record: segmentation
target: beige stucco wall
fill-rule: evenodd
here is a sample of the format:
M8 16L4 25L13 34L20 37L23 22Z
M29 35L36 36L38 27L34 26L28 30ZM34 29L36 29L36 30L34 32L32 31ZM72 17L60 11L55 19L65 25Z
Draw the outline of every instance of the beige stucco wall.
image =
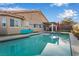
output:
M30 22L32 24L43 24L42 19L45 19L40 17L41 16L40 13L17 13L17 15L21 15L24 16L26 22ZM29 25L29 27L27 28L33 29L35 31L43 31L43 28L34 28L33 25Z
M12 17L8 16L7 17L7 34L19 34L21 29L23 28L20 27L10 27L10 18Z
M7 26L3 27L2 26L2 17L4 16L0 16L0 35L8 34L7 33L7 29L6 31ZM4 29L4 30L3 31L3 29Z
M1 15L0 17L0 35L2 32L2 26L1 19Z
M22 27L10 27L10 17L12 16L6 16L7 20L6 29L6 33L9 34L19 34L21 29L33 29L35 31L43 31L43 26L42 28L36 27L37 28L32 27L35 25L33 24L39 24L43 25L43 22L47 22L48 21L44 18L43 14L42 16L40 12L32 12L34 13L30 12L23 12L21 13L15 13L12 15L17 15L24 16L24 19L22 21ZM0 16L0 34L2 30L1 27L2 29L1 18L2 16ZM27 24L24 22L29 22L30 23L29 26L24 26ZM30 26L30 24L31 24L31 25Z

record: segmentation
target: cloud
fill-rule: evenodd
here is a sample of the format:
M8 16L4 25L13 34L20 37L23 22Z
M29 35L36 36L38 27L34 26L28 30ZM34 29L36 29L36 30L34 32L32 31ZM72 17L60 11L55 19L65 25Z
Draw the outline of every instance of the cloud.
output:
M15 4L13 3L0 3L1 6L10 5Z
M0 10L10 10L8 11L13 10L27 10L27 9L20 7L16 5L14 4L16 3L0 3Z
M56 6L59 7L64 6L68 6L68 3L54 3L50 4L50 7Z
M5 11L13 11L17 10L15 11L22 10L26 10L28 11L32 10L30 11L35 10L37 9L28 9L20 7L16 7L18 6L14 7L0 7L0 10Z
M12 6L16 3L0 3L0 7L7 7Z
M17 7L0 7L0 10L8 10L6 11L15 10L26 10L28 9Z
M21 7L17 5L15 4L17 3L0 3L0 10L6 11L5 10L9 11L13 10L11 11L16 10L31 10L29 9L28 9ZM33 10L35 9L30 9Z
M76 17L78 14L78 12L74 10L68 9L70 10L64 10L64 12L59 14L57 17L60 18L65 18L68 17L66 18Z

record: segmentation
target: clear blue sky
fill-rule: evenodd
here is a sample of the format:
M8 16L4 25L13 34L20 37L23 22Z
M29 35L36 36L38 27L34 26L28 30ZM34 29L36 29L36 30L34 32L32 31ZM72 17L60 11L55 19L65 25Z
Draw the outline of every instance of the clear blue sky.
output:
M48 20L48 21L53 22L53 21L57 22L60 21L65 17L70 17L74 19L72 20L76 20L74 21L79 22L79 4L75 3L72 4L71 2L71 4L67 3L63 4L65 3L56 4L58 3L17 3L7 4L4 3L0 4L0 9L3 9L1 10L6 9L4 10L10 9L8 10L12 9L10 10L15 9L21 9L34 10L41 10L44 15L45 15Z

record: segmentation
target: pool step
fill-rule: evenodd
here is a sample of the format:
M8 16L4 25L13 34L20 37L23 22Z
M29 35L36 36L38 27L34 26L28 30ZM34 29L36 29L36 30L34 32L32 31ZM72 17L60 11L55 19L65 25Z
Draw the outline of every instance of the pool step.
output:
M41 54L41 56L71 56L70 50L68 45L62 45L64 46L55 44L48 43L44 49Z

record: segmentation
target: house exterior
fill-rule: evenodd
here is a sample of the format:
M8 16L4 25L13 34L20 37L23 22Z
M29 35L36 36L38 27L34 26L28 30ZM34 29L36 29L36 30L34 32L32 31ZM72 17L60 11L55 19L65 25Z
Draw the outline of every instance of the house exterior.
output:
M30 11L24 10L19 10L17 11L0 11L0 35L5 34L19 34L20 32L20 30L25 29L32 29L34 31L44 31L44 28L43 23L48 22L48 21L41 11L34 10Z

